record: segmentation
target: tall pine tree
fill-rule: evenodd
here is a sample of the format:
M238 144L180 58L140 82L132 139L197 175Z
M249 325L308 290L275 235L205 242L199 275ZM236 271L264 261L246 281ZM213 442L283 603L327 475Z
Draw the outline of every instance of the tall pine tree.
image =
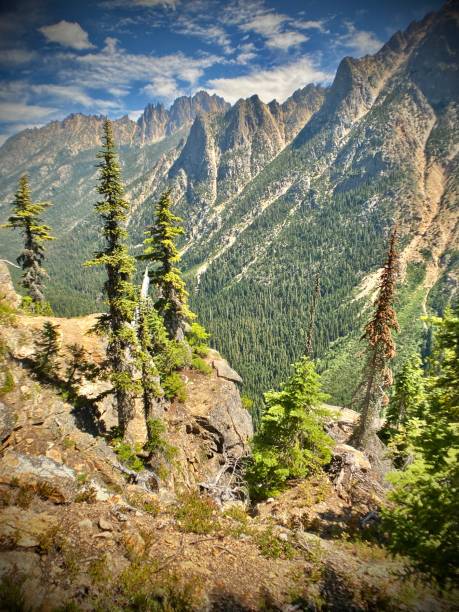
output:
M156 206L154 223L146 229L145 249L143 254L138 258L153 264L150 274L150 278L159 291L159 297L154 306L163 318L170 339L183 340L186 322L195 318L188 306L188 294L179 269L176 264L181 260L176 244L176 239L185 232L181 224L182 220L171 212L172 203L170 190L167 190L160 198Z
M100 171L98 193L103 197L94 205L103 221L102 234L105 240L104 249L96 253L93 260L86 262L86 266L105 266L107 277L104 287L107 298L108 313L102 314L99 320L99 327L108 333L107 355L111 371L116 398L120 431L124 436L128 423L134 417L135 401L141 389L137 364L138 346L136 332L133 323L137 301L135 288L132 280L135 269L135 259L128 253L126 225L129 211L129 204L123 197L123 189L120 166L115 146L111 121L106 119L103 128L103 147L98 156L102 161L98 164Z
M360 415L359 424L353 436L353 443L357 448L370 449L372 436L375 432L375 422L381 409L388 401L386 391L392 383L392 372L389 365L395 354L395 345L391 332L399 329L396 315L393 305L395 294L398 269L398 254L396 250L397 238L397 229L393 228L390 238L387 256L381 276L378 294L375 303L375 311L371 320L367 323L362 339L368 341L367 349L366 362L361 383L358 388L356 397Z
M17 229L22 231L24 242L24 248L16 260L23 270L22 285L26 291L32 303L32 310L44 315L49 309L45 302L44 293L44 279L48 276L43 266L45 256L44 243L53 239L50 233L50 228L41 222L40 215L50 204L46 202L32 202L31 193L28 178L25 174L20 178L18 187L13 204L13 213L2 227Z

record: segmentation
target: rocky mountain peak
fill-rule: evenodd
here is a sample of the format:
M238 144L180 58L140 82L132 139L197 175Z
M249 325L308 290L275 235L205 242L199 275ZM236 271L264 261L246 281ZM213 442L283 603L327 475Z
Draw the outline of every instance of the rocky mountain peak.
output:
M155 142L167 136L172 134L185 127L190 127L196 116L201 113L216 113L226 111L230 106L224 99L216 95L210 95L204 91L200 91L192 96L182 96L176 99L168 110L160 103L147 105L144 112L138 119L139 133L138 137L141 143L150 142Z

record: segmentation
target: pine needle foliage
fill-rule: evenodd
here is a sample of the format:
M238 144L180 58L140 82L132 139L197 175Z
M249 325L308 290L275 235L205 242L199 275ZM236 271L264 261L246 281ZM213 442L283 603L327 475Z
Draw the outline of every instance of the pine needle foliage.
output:
M422 418L409 418L406 426L408 451L413 460L405 470L391 475L390 480L394 487L388 496L392 504L384 510L383 527L390 535L389 548L395 553L408 555L416 569L426 572L443 587L452 586L457 579L457 551L459 547L459 531L456 525L459 508L459 311L446 311L444 319L432 318L431 322L437 330L432 361L433 375L426 380L427 399ZM409 405L408 412L415 413L415 406Z
M387 425L392 430L396 431L406 424L409 419L414 418L422 418L424 408L426 399L425 390L425 382L420 355L414 354L409 357L395 377L394 388L394 392L389 404L386 416Z
M320 377L315 370L314 364L308 357L304 357L293 365L293 373L279 391L270 391L265 394L265 409L262 415L260 426L253 440L253 454L247 470L247 479L249 483L252 499L258 500L277 495L284 490L290 481L303 478L317 470L331 459L332 440L324 430L324 423L331 413L322 405L328 396L321 391Z
M45 305L44 290L44 279L48 276L43 266L45 255L44 243L54 239L50 233L50 228L41 222L40 214L51 205L47 202L32 202L31 192L27 175L23 175L19 180L19 185L13 203L13 213L2 227L15 229L19 229L22 233L24 241L24 247L17 260L23 271L21 283L32 302L30 306L31 310L37 309L37 314L41 314ZM46 310L50 310L48 304Z
M35 343L35 351L32 358L33 362L33 367L35 371L39 376L48 377L52 376L58 366L58 358L60 347L60 342L58 326L47 320L43 325L42 329L39 333Z
M159 316L154 308L150 298L146 298L140 297L138 307L137 328L137 332L139 343L139 352L141 369L143 396L144 407L146 418L152 418L159 400L164 394L160 384L160 376L159 371L154 359L155 354L163 349L160 337L166 335Z
M150 274L150 278L159 291L159 297L155 304L155 306L163 319L170 338L182 340L184 336L185 323L195 318L188 306L188 293L180 271L177 265L180 260L180 256L176 244L177 238L185 233L181 225L182 219L172 213L171 191L167 189L162 195L156 205L154 223L145 230L146 238L144 242L144 253L138 258L153 264Z
M399 331L397 317L393 305L395 296L398 271L397 234L396 226L391 233L387 256L381 276L378 294L374 304L375 308L374 315L367 324L361 339L367 342L366 362L362 381L357 390L355 404L361 414L358 426L353 437L353 443L357 448L366 449L371 443L371 437L374 432L375 421L383 406L388 404L386 390L393 384L392 372L389 366L391 360L395 357L396 349L392 335L392 331Z
M106 118L103 128L103 147L97 158L101 160L98 166L100 170L98 192L103 197L94 205L103 222L102 232L105 242L103 250L97 252L92 260L86 262L85 266L104 266L107 273L107 279L104 286L109 312L100 316L99 329L105 331L108 335L107 355L116 397L120 430L123 436L127 425L133 415L135 398L141 388L137 363L138 342L133 324L137 302L136 290L132 280L135 270L135 260L128 252L126 227L130 206L123 196L124 190L121 178L121 170L115 145L111 121Z

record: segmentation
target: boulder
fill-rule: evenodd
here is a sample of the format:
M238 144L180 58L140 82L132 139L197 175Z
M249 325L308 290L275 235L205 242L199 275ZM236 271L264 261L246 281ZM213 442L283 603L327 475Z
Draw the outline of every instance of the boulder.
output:
M336 492L340 498L353 506L359 506L365 512L375 509L382 501L384 497L384 487L379 473L374 471L371 462L364 453L346 444L337 444L333 450L333 458L327 470Z
M0 515L0 538L14 541L17 546L27 548L31 548L40 545L44 538L57 527L58 521L57 517L44 512L35 512L14 506L9 506L1 510Z
M194 417L206 437L213 441L213 450L217 453L221 453L234 458L239 458L247 452L249 439L253 436L253 426L249 412L243 408L238 390L234 384L229 382L220 386L220 393L215 394L211 407L207 414Z
M243 381L239 374L234 370L230 367L227 361L223 359L213 359L212 364L217 373L220 378L224 378L233 382L242 383Z
M0 464L0 484L13 484L30 487L51 501L58 503L66 503L72 501L76 494L78 487L74 470L46 456L33 456L14 451L9 451L4 456Z

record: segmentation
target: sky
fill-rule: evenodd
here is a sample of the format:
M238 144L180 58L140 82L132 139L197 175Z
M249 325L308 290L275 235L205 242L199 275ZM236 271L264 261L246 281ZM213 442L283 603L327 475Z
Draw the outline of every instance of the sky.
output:
M126 114L137 120L146 104L160 102L167 107L180 95L190 95L202 89L221 96L230 103L257 93L265 103L275 98L281 102L299 88L311 82L326 84L332 82L339 61L345 56L359 57L377 51L395 31L405 29L411 21L441 7L443 2L436 0L190 0L15 0L3 0L0 17L0 144L11 135L29 127L39 126L76 112L107 115L116 118Z

